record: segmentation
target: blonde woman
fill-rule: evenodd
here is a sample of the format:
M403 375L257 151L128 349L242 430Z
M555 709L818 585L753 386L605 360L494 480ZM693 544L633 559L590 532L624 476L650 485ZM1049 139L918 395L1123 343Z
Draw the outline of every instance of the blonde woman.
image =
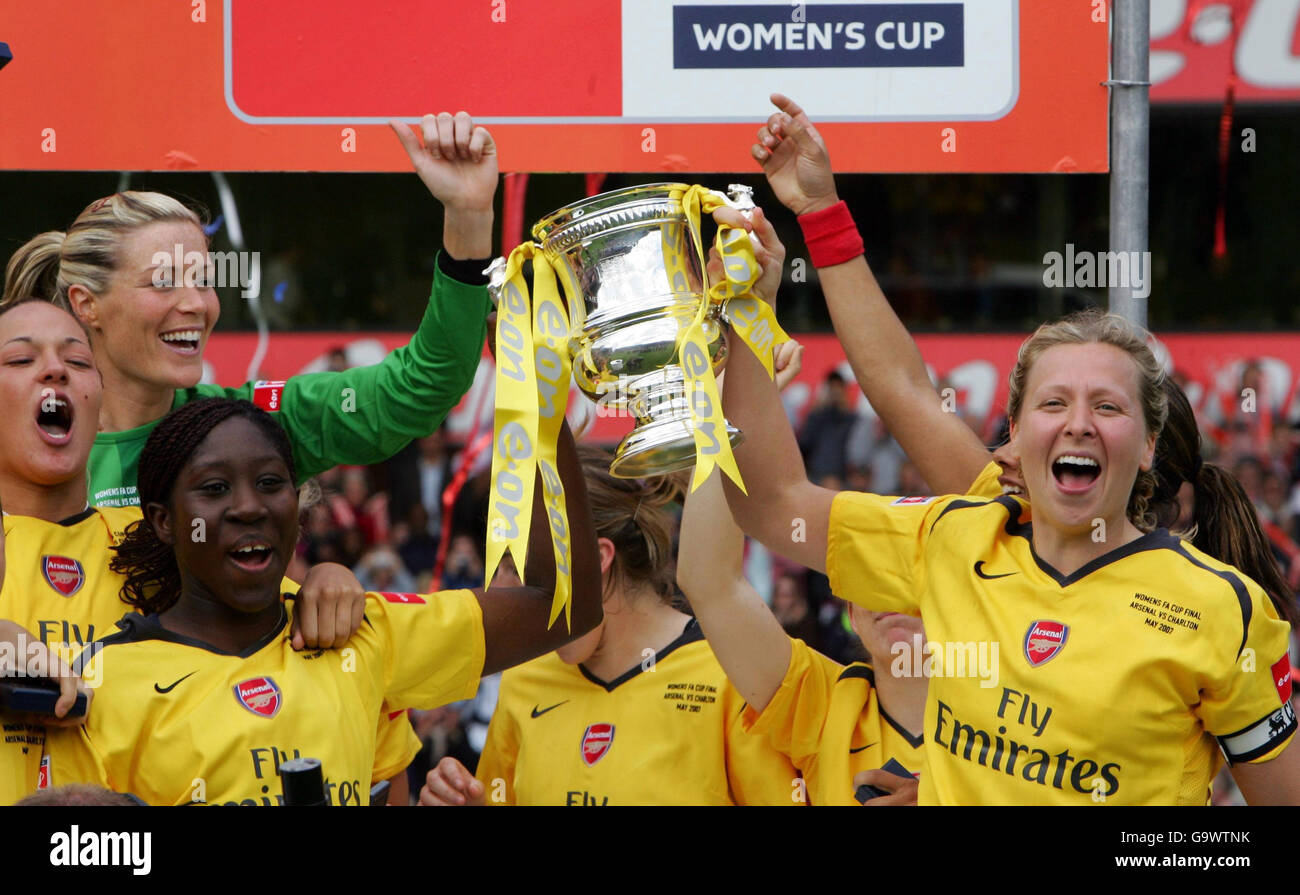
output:
M406 125L392 125L423 182L444 207L444 234L428 308L411 342L373 366L296 376L283 383L247 383L235 389L200 384L204 348L221 311L206 273L172 270L174 256L206 258L208 243L197 214L170 196L149 192L121 192L88 205L67 230L42 233L17 250L8 263L3 304L42 297L72 311L86 328L104 385L104 403L89 468L89 495L92 506L137 506L137 464L147 438L166 413L198 397L222 396L246 399L273 413L289 435L297 467L305 479L340 464L371 464L389 458L413 438L432 433L470 385L481 354L489 305L482 271L492 251L492 204L497 182L496 147L489 133L464 114L423 118L423 146Z

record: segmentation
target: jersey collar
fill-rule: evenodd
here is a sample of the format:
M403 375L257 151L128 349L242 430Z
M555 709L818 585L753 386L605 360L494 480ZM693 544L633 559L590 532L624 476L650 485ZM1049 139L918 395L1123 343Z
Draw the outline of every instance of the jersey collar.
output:
M994 499L1008 510L1009 516L1005 529L1008 534L1025 538L1031 555L1039 569L1063 588L1075 583L1090 574L1134 554L1151 550L1177 548L1180 540L1164 528L1157 528L1088 562L1069 575L1063 574L1040 557L1034 550L1032 540L1032 523L1019 521L1023 510L1022 504L1007 496Z
M288 622L288 616L282 605L279 622L264 636L238 653L227 652L203 641L173 632L163 627L157 614L144 615L134 612L129 613L116 623L121 632L113 636L114 642L140 642L150 640L159 640L194 647L217 655L249 658L279 638L284 632Z
M95 513L95 509L88 504L82 511L58 521L58 525L66 527L71 527L91 517Z
M687 622L682 633L663 649L656 652L655 661L660 662L670 653L676 649L687 644L704 639L704 634L695 617L690 617ZM608 692L612 692L615 688L641 674L644 668L640 663L608 683L597 677L581 664L577 668L589 681L603 688Z
M907 741L912 748L920 748L924 743L923 735L913 734L888 714L879 700L879 692L875 685L874 667L866 663L855 662L845 667L837 679L837 683L850 678L860 678L869 682L870 691L874 691L881 717L901 736Z
M87 503L84 509L77 513L59 520L55 524L65 527L71 527L85 520L94 514L95 509ZM5 517L12 515L9 512L5 511L1 514Z

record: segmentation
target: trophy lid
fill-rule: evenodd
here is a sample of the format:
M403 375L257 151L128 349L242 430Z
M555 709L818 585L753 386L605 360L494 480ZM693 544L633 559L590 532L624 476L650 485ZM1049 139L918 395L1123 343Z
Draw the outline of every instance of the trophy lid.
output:
M615 227L640 224L650 221L680 219L682 213L680 197L690 186L682 183L651 183L602 193L553 211L537 222L531 230L533 237L549 249L559 248L593 233L605 231Z

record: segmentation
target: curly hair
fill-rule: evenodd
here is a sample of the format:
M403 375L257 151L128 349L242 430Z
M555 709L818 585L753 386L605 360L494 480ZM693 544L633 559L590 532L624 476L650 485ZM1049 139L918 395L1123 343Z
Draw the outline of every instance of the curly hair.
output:
M287 464L291 481L297 482L292 447L284 430L271 416L248 401L222 398L205 398L189 402L164 417L149 436L138 463L137 490L142 509L152 504L170 505L173 487L182 469L214 428L232 418L247 419L260 429ZM126 577L120 595L124 602L147 614L165 611L175 604L181 594L181 577L173 548L165 544L146 518L129 525L110 565L111 570Z

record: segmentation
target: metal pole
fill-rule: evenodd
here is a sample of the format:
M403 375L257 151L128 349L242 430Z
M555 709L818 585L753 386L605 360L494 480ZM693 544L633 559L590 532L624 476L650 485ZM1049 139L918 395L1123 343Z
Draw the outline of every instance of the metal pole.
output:
M1150 0L1114 0L1112 11L1112 48L1111 113L1110 250L1117 253L1124 252L1129 260L1130 274L1128 284L1109 286L1109 309L1138 325L1146 327L1148 302L1151 274L1148 251L1149 153L1149 100ZM1140 265L1140 276L1134 276L1134 265Z

